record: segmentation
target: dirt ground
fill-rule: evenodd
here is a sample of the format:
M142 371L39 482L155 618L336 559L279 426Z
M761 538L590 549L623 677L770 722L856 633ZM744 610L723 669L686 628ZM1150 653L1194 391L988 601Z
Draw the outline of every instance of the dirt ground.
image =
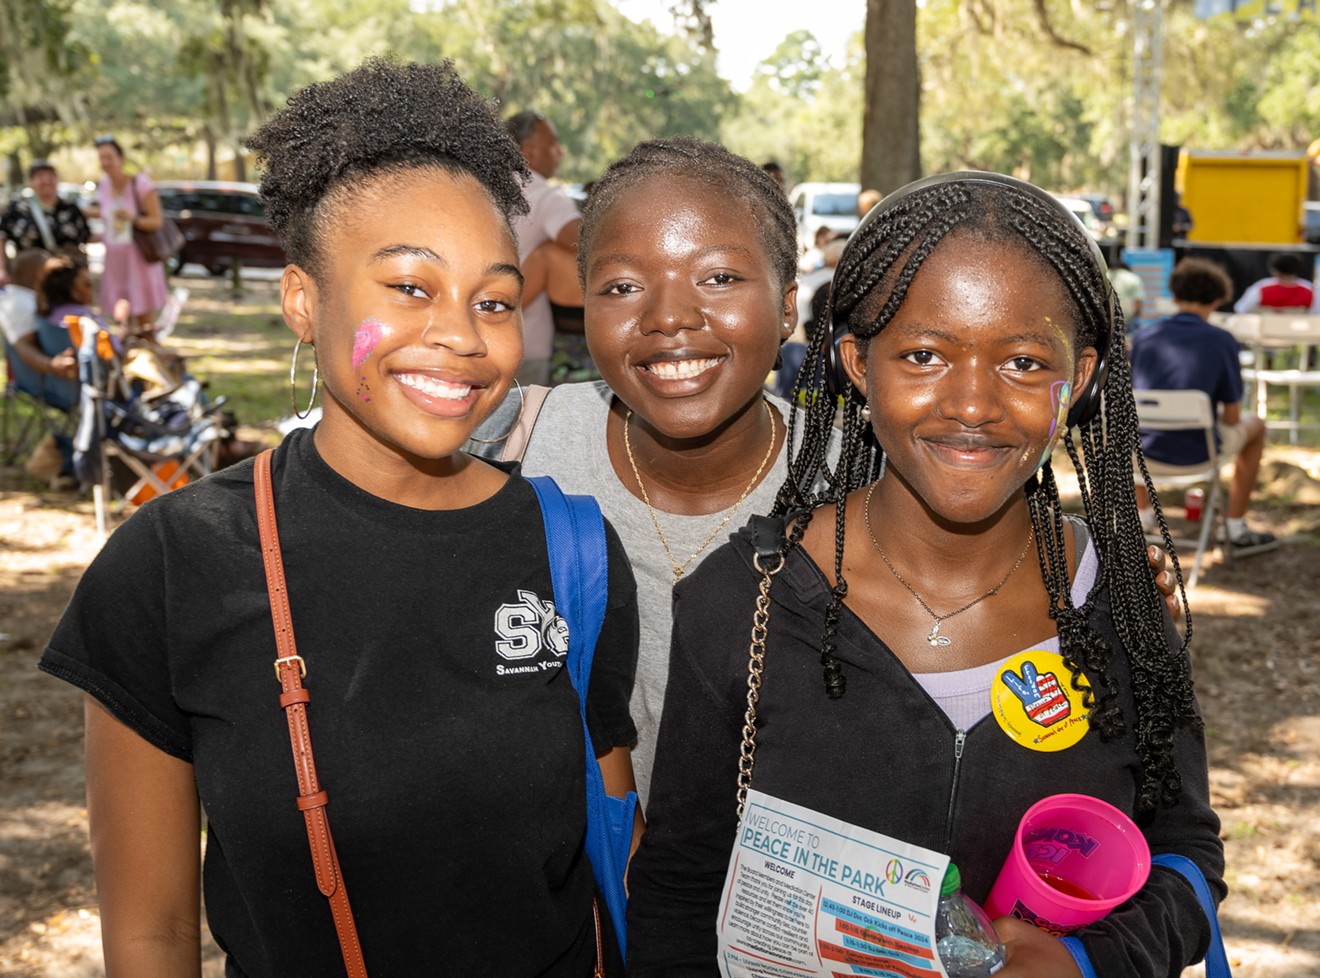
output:
M1231 895L1220 910L1232 966L1238 978L1320 975L1320 656L1320 453L1271 447L1263 474L1265 497L1256 520L1286 539L1285 547L1227 566L1212 558L1192 599L1195 660L1209 743L1213 799L1222 819ZM103 975L99 947L99 927L88 848L81 756L81 701L79 692L36 671L36 661L83 568L99 549L90 502L76 496L28 492L16 470L0 470L0 847L0 975L28 978L91 978ZM205 973L217 978L224 970L211 947Z

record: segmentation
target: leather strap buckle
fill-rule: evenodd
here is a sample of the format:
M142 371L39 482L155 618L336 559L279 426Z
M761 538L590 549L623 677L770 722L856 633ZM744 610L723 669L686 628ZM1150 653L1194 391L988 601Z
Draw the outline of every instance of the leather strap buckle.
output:
M298 655L292 655L279 658L274 661L275 674L278 681L282 682L280 668L282 664L294 661L298 661L301 677L305 679L307 674L306 664L302 657Z

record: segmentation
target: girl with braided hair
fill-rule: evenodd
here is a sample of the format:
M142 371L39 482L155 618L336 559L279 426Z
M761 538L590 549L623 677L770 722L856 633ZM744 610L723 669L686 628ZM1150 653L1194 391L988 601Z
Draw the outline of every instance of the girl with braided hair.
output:
M738 822L739 759L753 746L750 786L777 798L949 856L961 868L964 892L984 902L1026 809L1045 795L1076 792L1101 798L1133 817L1155 853L1179 853L1195 861L1221 899L1223 863L1187 649L1152 581L1130 471L1141 450L1120 317L1098 251L1075 218L1037 188L999 175L967 173L924 180L892 195L862 222L837 268L830 314L815 323L807 363L825 363L832 390L843 398L841 452L831 458L837 399L798 380L806 409L789 423L795 452L771 520L754 522L676 589L671 669L645 837L630 871L631 975L716 975L716 914ZM1002 978L1062 978L1082 973L1071 952L1082 947L1100 976L1174 976L1205 953L1211 931L1185 879L1157 866L1138 894L1067 943L1015 917L996 921L1009 954ZM1084 515L1065 515L1049 459L1061 443L1077 471ZM748 634L759 591L766 596L763 667L749 672Z
M788 402L764 391L780 347L796 325L796 225L791 205L763 168L717 144L688 137L643 141L605 171L585 205L577 259L583 285L586 341L603 380L512 393L468 446L476 454L521 459L524 474L552 476L566 491L593 495L618 530L637 578L641 637L631 711L639 735L631 755L641 804L649 804L650 775L669 671L672 589L751 515L769 513L788 474ZM1150 558L1165 594L1175 586L1158 553ZM821 452L831 443L829 431L822 431Z

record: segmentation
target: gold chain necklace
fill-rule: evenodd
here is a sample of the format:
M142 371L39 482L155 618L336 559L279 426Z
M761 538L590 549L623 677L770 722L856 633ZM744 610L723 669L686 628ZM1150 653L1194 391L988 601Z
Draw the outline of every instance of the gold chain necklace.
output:
M625 451L652 522L673 569L673 584L677 584L688 566L701 554L716 536L729 522L759 481L774 452L776 433L776 425L774 412L769 403L763 400L771 428L770 439L767 450L751 480L738 499L696 550L680 565L668 542L643 482L631 448L629 430L633 413L630 408L624 420L623 437Z
M1019 567L1025 557L1034 536L1034 528L1029 529L1027 540L1022 551L1006 575L998 583L983 594L957 610L942 615L936 614L926 602L894 566L877 540L873 531L871 521L871 499L878 482L872 484L866 496L864 510L865 524L871 541L875 549L897 581L911 594L925 611L934 619L933 626L925 640L931 647L947 647L951 645L951 639L940 634L940 627L943 622L970 609L984 600L997 594Z

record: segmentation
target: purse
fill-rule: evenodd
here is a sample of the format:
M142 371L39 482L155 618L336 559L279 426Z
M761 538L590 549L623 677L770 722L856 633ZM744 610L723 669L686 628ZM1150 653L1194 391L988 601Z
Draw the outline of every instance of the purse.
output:
M145 261L149 263L159 263L177 254L182 248L186 240L182 232L174 221L162 213L162 223L155 231L146 231L133 226L132 231L133 241ZM130 181L137 215L141 215L142 211L137 189L137 174Z
M326 807L329 796L319 783L313 755L307 710L310 698L301 681L306 675L306 663L296 651L275 516L271 470L272 449L257 455L254 476L258 528L278 654L274 667L282 688L278 703L286 713L298 785L297 808L303 812L318 887L329 902L348 978L368 978L337 854L332 840Z
M603 517L594 497L565 495L550 477L537 477L528 480L536 492L543 513L556 609L569 625L567 668L578 697L585 741L587 786L587 822L584 848L590 860L597 887L605 902L622 954L626 946L626 893L624 883L637 804L635 791L623 798L607 795L586 722L587 694L595 645L603 622L608 592L608 562Z

